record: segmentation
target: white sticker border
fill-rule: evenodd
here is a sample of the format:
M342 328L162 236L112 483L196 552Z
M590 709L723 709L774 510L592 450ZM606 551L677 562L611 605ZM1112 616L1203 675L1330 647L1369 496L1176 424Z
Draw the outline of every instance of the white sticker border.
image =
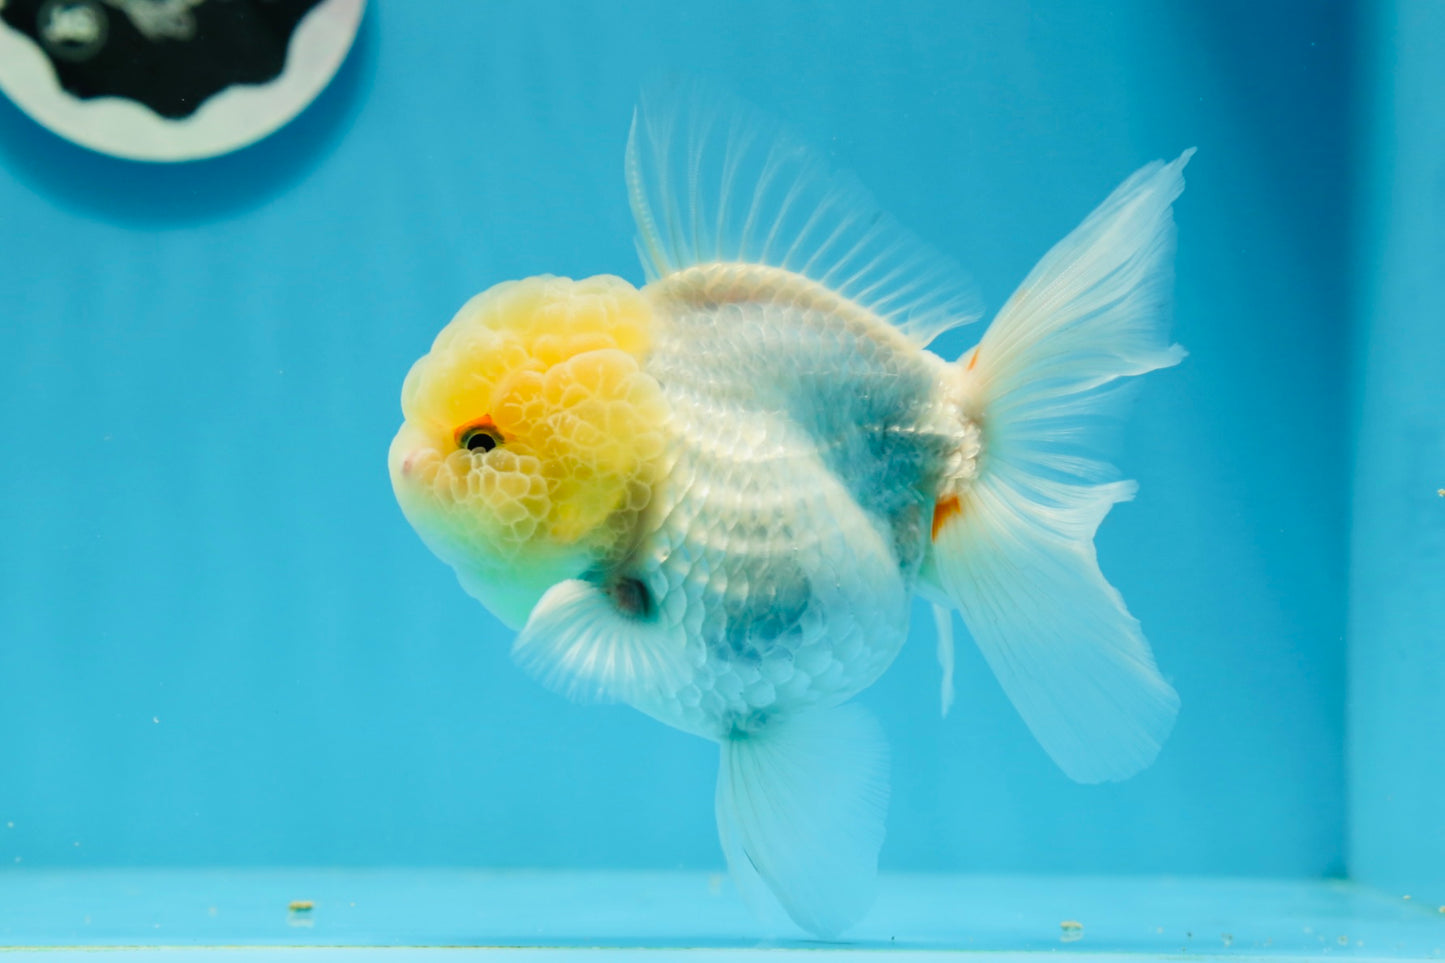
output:
M0 89L27 115L61 137L101 153L135 161L172 162L198 160L226 154L259 141L291 121L321 93L340 68L352 46L364 12L365 0L324 0L303 17L292 36L282 74L266 85L233 85L208 99L192 116L177 120L164 118L138 102L120 97L77 98L63 89L47 57L29 37L0 22Z

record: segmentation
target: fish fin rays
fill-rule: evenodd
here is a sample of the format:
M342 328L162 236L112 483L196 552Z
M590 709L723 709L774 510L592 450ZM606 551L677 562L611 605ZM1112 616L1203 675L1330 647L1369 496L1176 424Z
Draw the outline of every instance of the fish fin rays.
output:
M800 927L820 936L833 937L861 919L872 902L889 795L887 742L877 721L862 707L852 704L769 719L757 730L723 739L716 799L719 834L734 879L749 905L769 907L773 898ZM758 888L759 881L766 887L771 899Z
M630 201L638 232L637 245L649 281L693 266L718 262L761 264L792 271L818 282L887 320L919 344L927 344L943 331L977 319L981 312L973 284L953 261L930 248L887 215L855 178L832 169L825 159L757 109L696 80L656 84L644 91L634 114L625 156Z
M1140 626L1100 570L1092 539L1112 505L1132 498L1136 486L1120 479L1104 458L1101 440L1119 421L1122 393L1116 380L1178 363L1185 353L1166 339L1174 231L1170 205L1181 194L1188 151L1174 162L1150 164L1129 178L1074 231L1044 257L986 331L976 351L954 370L961 382L966 415L983 426L981 473L951 497L958 502L934 532L933 563L940 584L954 602L983 655L1035 737L1064 772L1081 783L1124 779L1152 763L1176 721L1179 697L1159 672Z
M1092 527L1082 540L1051 528L1048 514L1004 480L982 480L966 498L963 512L943 529L935 546L940 577L960 604L966 626L1004 690L1037 740L1063 771L1075 781L1091 783L1124 779L1151 765L1172 729L1179 705L1178 695L1159 673L1139 625L1099 569L1092 545ZM1132 485L1117 482L1080 493L1079 508L1097 525L1114 503L1132 495Z
M717 816L719 839L733 884L743 902L763 928L763 934L773 939L791 934L793 925L786 910L771 890L743 845L744 833L737 825L731 808L724 809L722 803L720 774Z
M622 615L604 591L587 581L569 580L556 584L542 596L512 646L512 656L518 665L548 688L578 702L621 702L633 704L653 691L675 689L686 682L685 640L651 622Z

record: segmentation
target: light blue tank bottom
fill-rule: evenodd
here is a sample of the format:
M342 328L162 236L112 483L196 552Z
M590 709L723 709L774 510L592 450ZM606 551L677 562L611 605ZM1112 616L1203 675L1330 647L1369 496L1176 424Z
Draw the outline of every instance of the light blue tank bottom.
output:
M1010 963L1048 954L1088 954L1095 962L1173 957L1296 958L1437 958L1445 956L1445 915L1438 907L1345 882L1205 879L1014 877L883 875L877 905L845 944L830 945L798 939L759 940L756 925L722 874L433 870L147 870L31 871L21 868L0 875L0 948L33 948L4 954L4 962L96 960L95 947L110 947L104 961L152 959L163 945L167 963L216 958L235 963L296 959L396 960L422 954L450 959L510 956L531 960L646 958L703 961L755 954L822 962L818 951L867 952L923 963L939 951L969 950L980 963L1006 952ZM310 901L310 910L291 910L292 901Z

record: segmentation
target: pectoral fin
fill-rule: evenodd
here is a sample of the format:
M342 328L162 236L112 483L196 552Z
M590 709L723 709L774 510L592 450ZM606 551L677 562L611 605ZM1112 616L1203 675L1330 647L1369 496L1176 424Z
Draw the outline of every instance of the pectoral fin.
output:
M513 645L512 656L520 667L547 687L577 702L616 701L635 704L652 692L672 692L686 683L691 671L686 659L686 641L681 631L663 625L626 593L610 592L587 581L573 579L556 584L543 595Z

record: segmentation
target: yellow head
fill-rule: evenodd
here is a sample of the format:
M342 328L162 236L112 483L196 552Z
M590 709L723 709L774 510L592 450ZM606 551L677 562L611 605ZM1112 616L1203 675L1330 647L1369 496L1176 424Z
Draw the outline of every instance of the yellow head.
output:
M651 310L636 288L616 277L598 276L580 281L544 276L497 285L467 302L408 373L402 392L404 423L390 447L389 465L394 491L406 517L431 550L455 569L462 586L508 625L519 627L546 589L620 550L650 497L662 450L666 408L657 383L640 368L650 342Z

